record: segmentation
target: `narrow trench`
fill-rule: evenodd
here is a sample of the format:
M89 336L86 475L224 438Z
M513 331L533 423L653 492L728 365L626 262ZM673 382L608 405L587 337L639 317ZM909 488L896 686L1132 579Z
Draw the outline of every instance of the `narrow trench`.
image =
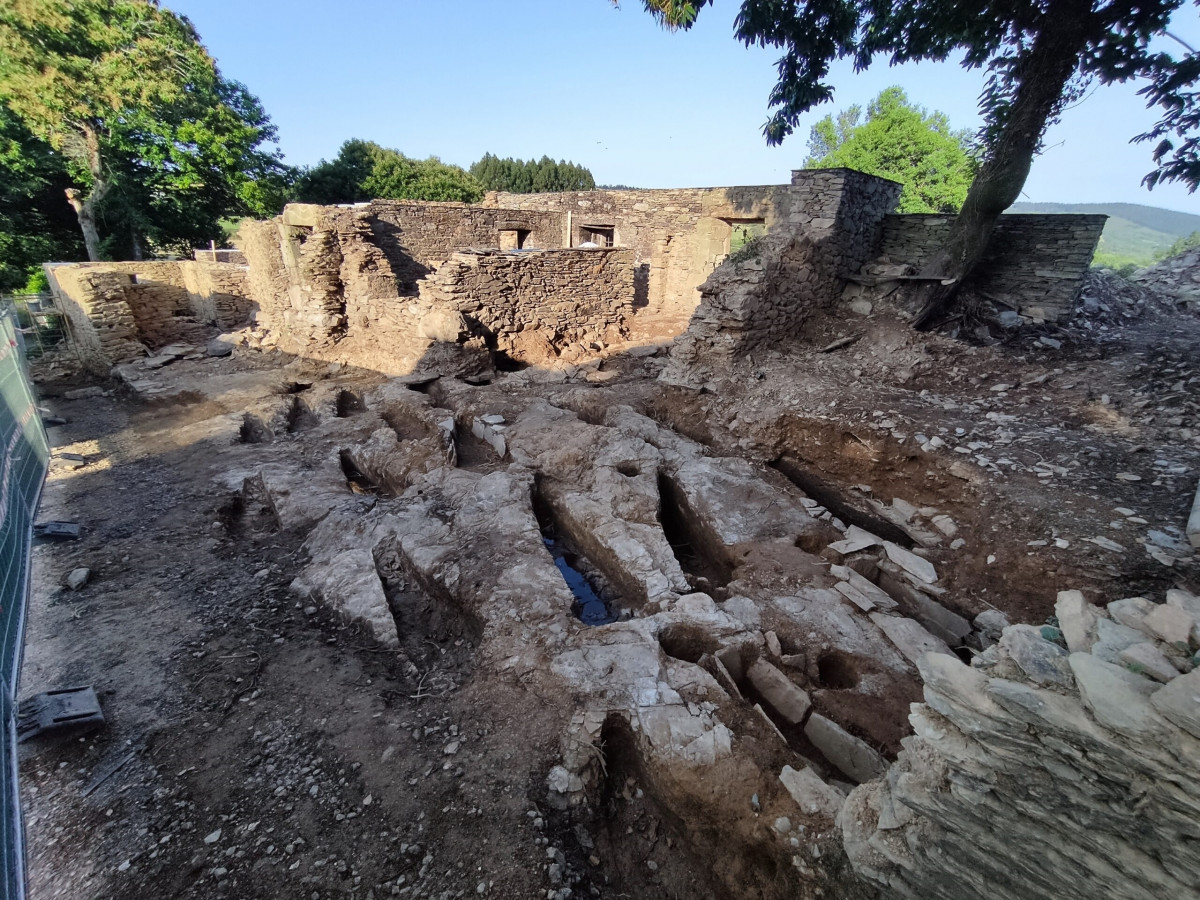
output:
M400 441L411 440L419 440L428 436L429 432L425 424L410 414L394 406L380 412L381 417L394 432Z
M292 395L298 394L308 390L312 387L313 382L299 381L292 381L284 384L282 393Z
M351 452L347 449L342 449L339 453L340 466L351 491L358 494L367 494L384 497L393 496L388 490L374 481L360 469L354 461Z
M499 372L516 372L521 371L529 367L529 364L522 362L511 357L507 352L500 350L493 350L491 353L493 367Z
M287 426L287 432L291 434L317 427L320 423L320 419L299 396L293 396L290 403L286 418Z
M432 379L416 382L411 382L406 385L407 389L411 391L428 395L438 379Z
M274 436L270 429L261 418L251 413L244 413L243 422L239 430L238 442L244 444L270 443Z
M532 498L533 509L546 547L575 599L572 605L572 614L583 623L589 625L603 625L615 622L620 618L620 607L616 593L600 571L578 549L561 530L550 507L535 482Z
M468 429L456 427L454 433L454 442L456 454L457 468L486 473L494 470L500 461L494 449L485 441L475 435Z
M732 578L733 568L720 554L707 550L699 532L683 505L678 489L670 477L662 472L658 473L658 486L660 499L659 518L663 531L686 578L693 589L714 594L714 599L724 599L724 588Z
M768 464L779 472L808 496L820 504L845 523L855 525L881 538L910 549L914 546L914 541L905 531L893 523L849 504L838 490L823 479L802 467L796 460L783 455Z
M336 401L336 418L347 418L365 411L366 407L361 395L349 390L339 390Z

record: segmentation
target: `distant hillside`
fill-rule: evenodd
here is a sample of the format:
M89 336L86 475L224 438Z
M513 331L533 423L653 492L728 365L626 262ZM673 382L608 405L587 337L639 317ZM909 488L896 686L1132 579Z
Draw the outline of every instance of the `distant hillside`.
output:
M1097 262L1116 267L1129 263L1144 266L1154 262L1157 254L1167 249L1178 239L1200 230L1200 215L1196 215L1136 204L1121 203L1099 204L1017 203L1008 211L1012 213L1047 213L1104 214L1109 216L1096 255Z

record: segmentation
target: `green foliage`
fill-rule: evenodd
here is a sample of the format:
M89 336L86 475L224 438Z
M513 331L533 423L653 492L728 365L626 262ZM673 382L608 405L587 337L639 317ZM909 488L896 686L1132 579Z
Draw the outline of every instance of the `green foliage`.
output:
M958 59L966 68L988 67L989 77L979 103L984 114L983 147L992 148L1009 127L1040 137L1047 125L1094 80L1104 84L1137 80L1149 107L1158 107L1160 121L1134 140L1154 142L1154 168L1143 181L1147 186L1176 179L1194 190L1200 183L1200 93L1190 88L1200 80L1200 53L1170 54L1150 47L1154 38L1165 33L1171 17L1187 0L1146 0L1138 3L1071 0L1013 3L1008 0L904 0L888 3L870 0L742 0L734 31L743 44L782 49L777 82L768 99L773 112L763 129L768 142L775 145L792 133L801 115L833 97L828 77L833 61L849 58L860 71L881 55L894 65L913 61ZM642 0L646 9L668 28L690 28L701 9L714 0ZM1075 74L1062 86L1048 61L1068 62ZM1041 97L1048 88L1057 102L1042 108Z
M523 161L511 158L500 159L489 153L470 167L470 174L487 190L517 193L583 191L595 190L595 182L589 169L564 160L555 161L544 155L540 160Z
M1196 231L1188 235L1180 238L1157 257L1158 260L1169 259L1182 254L1193 248L1200 246L1200 231Z
M469 173L459 167L443 163L434 156L424 160L414 160L395 150L367 141L352 139L345 142L334 160L322 160L315 166L303 172L295 183L295 198L303 202L327 204L364 202L374 199L406 199L436 201L477 202L483 195L483 189Z
M939 112L928 112L910 102L900 87L889 87L868 104L865 120L860 107L853 105L836 116L828 115L813 127L809 142L809 155L804 164L806 168L848 167L904 183L897 210L902 213L958 213L978 168L970 149L970 138L968 132L952 130L945 115Z
M48 293L50 290L49 279L44 269L40 266L36 266L30 270L30 274L23 287L22 292L28 294L35 294Z
M32 135L4 105L0 102L0 292L21 289L32 270L44 261L81 259L84 248L75 215L65 201L63 190L71 184L63 158L49 146Z
M763 251L765 243L765 235L760 235L748 239L739 247L731 252L727 257L727 261L736 265L749 260L760 257Z
M133 252L145 245L182 251L220 236L219 217L229 214L271 215L281 207L291 175L277 152L264 149L276 133L258 101L242 84L223 78L189 22L149 0L19 0L0 6L0 96L29 130L61 155L80 207L80 222L93 218L113 252Z

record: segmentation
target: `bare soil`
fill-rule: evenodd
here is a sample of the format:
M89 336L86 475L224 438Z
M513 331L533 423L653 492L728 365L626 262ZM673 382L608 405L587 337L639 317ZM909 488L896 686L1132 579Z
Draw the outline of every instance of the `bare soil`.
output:
M237 498L215 480L227 466L228 422L267 381L336 380L343 391L337 415L354 415L355 402L380 376L241 350L235 358L175 363L161 374L178 385L220 377L222 387L158 402L121 393L68 402L61 394L88 381L45 363L38 370L42 398L69 423L50 431L55 448L88 456L81 469L54 466L39 518L81 522L81 541L37 545L22 695L82 683L97 687L109 722L101 731L28 742L21 759L32 897L633 897L762 896L772 881L789 885L790 873L763 871L771 859L704 860L688 849L699 832L719 840L720 822L692 822L657 802L627 734L606 734L607 779L594 807L564 814L545 806L545 775L557 759L561 713L571 698L540 696L535 682L477 674L477 626L378 561L403 644L395 651L289 591L303 536L281 530L268 509ZM1196 556L1169 543L1180 536L1200 471L1200 322L1146 317L1103 341L1077 334L1055 350L1028 333L989 348L915 334L894 320L815 320L803 346L747 360L701 392L668 387L652 379L662 360L641 353L605 361L615 379L593 387L593 409L626 402L722 454L769 462L787 456L830 487L851 514L876 515L869 501L901 499L951 516L965 544L952 550L948 539L928 553L942 574L946 605L970 616L995 607L1015 621L1045 621L1058 590L1078 587L1097 602L1200 585ZM820 661L817 704L893 755L907 727L907 689L875 708L855 707L846 693L872 662L832 657ZM825 895L867 895L841 872L835 848L826 863ZM492 465L488 450L466 437L459 448L461 465L480 470ZM73 593L63 581L79 565L91 570L89 584ZM854 331L860 341L828 355L817 349ZM781 584L801 576L783 555L776 569ZM303 441L303 410L283 440ZM729 893L729 872L743 873L745 892ZM1104 549L1090 538L1108 538L1123 549ZM705 570L714 582L737 574ZM253 453L253 426L241 433ZM922 450L937 435L945 446Z

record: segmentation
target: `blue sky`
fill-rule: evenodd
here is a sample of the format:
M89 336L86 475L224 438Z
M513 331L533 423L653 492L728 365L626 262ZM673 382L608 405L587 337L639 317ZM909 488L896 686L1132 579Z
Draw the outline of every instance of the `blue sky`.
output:
M332 155L351 136L371 140L418 157L432 155L466 166L488 151L501 156L566 158L590 167L598 182L660 187L781 183L803 162L810 125L827 112L868 100L888 85L901 84L916 103L946 112L955 127L975 128L982 76L949 63L888 67L883 59L863 74L842 63L833 70L834 103L811 113L782 147L768 148L761 135L777 52L744 47L731 36L737 0L717 0L689 33L666 33L632 0L616 9L606 0L342 0L165 0L164 5L190 18L226 75L245 82L262 101L279 129L279 142L289 162L302 166ZM1049 132L1044 154L1036 160L1022 199L1041 202L1132 202L1200 213L1200 196L1172 184L1147 192L1139 182L1151 165L1149 147L1127 143L1155 120L1130 86L1099 87ZM1172 27L1181 38L1200 47L1200 13L1187 2ZM1182 49L1166 41L1168 53Z

